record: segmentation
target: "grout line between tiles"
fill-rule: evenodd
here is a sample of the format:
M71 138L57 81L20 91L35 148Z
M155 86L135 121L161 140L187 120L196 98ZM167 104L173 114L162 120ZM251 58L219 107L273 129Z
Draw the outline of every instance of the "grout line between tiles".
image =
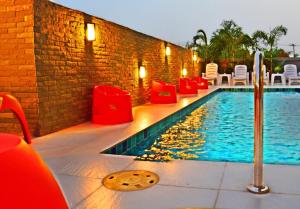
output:
M86 200L96 192L104 186L102 185L101 186L99 187L94 191L81 200L77 203L76 203L74 207L72 207L72 209L76 209L76 207L80 205L80 204ZM134 159L132 162L127 165L126 165L124 169L120 169L123 170L124 170L130 166L134 163ZM96 178L94 179L99 179L99 180L104 178L104 177L102 178ZM75 175L71 175L69 176L73 176ZM114 194L114 196L116 195L118 194ZM88 178L90 177L85 177ZM65 175L64 173L63 175ZM101 181L101 185L102 183Z
M60 175L74 177L84 178L98 180L98 179L102 179L104 178L96 177L91 177L85 176L77 175L66 173L57 172L57 173L54 174L56 175Z
M97 188L92 192L77 203L73 205L75 206L72 207L72 209L76 209L77 207L78 206L83 202L86 200L95 193L103 187L103 185L101 185L101 186Z
M123 169L121 170L126 170L127 169L136 162L135 161L134 158L131 163L130 163Z
M223 182L225 174L225 170L228 164L227 161L224 165L224 166L221 179L218 190L216 198L214 203L213 208L215 208L217 204L217 200L218 201L221 190L221 189Z
M287 195L296 196L300 196L300 193L293 193L277 192L271 192L263 195L267 195L271 194L282 195ZM221 189L221 191L228 191L239 192L248 193L253 195L257 195L256 194L251 193L246 190L229 189L228 189Z
M169 187L183 188L188 189L197 189L201 190L199 189L204 190L213 190L215 191L219 189L215 188L202 187L190 186L186 186L176 185L162 184L158 184L160 183L157 184L158 186Z

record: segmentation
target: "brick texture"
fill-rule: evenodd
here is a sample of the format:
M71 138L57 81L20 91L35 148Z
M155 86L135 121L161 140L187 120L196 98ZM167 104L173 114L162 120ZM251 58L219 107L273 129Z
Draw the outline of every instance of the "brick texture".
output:
M183 67L187 68L190 76L198 74L198 70L193 68L191 51L181 47L168 43L172 54L166 59L165 52L165 41L134 31L130 29L102 19L43 0L36 0L32 2L28 0L6 1L11 2L11 6L0 6L0 11L4 10L2 15L7 14L8 21L6 27L0 27L1 45L3 39L11 41L12 45L0 46L6 57L0 60L0 65L5 65L8 69L2 68L0 75L0 91L10 92L20 98L30 122L32 132L36 135L43 135L87 121L91 119L92 88L96 85L111 85L118 86L131 92L134 106L149 102L149 90L152 80L163 80L177 84ZM96 40L92 42L86 41L85 32L87 23L94 23L96 28ZM139 79L138 69L141 64L146 68L147 76L144 80ZM26 5L26 10L20 10L17 4ZM12 91L15 84L19 87ZM12 33L14 37L8 35L8 31ZM16 8L11 12L8 8ZM19 49L17 53L13 45ZM16 75L17 69L20 74Z
M33 0L0 0L0 71L0 92L14 95L21 103L23 107L33 134L38 130L38 97L37 90L36 69L34 59L34 37L33 28L34 24L33 7ZM4 113L0 113L0 132L21 133L21 129L17 121L12 113L6 112Z

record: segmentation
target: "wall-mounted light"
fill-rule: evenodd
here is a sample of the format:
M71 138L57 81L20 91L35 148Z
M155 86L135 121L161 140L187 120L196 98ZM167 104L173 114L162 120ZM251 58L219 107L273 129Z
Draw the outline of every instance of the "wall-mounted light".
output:
M182 75L184 78L187 74L187 70L188 69L184 68L182 70Z
M168 45L165 49L165 52L166 56L170 56L171 54L171 50L169 46Z
M196 54L194 54L193 57L193 61L196 62L198 58Z
M95 29L95 24L91 23L88 23L87 25L86 36L88 41L94 41L96 40Z
M139 78L142 79L146 77L146 70L144 66L140 66L139 71Z

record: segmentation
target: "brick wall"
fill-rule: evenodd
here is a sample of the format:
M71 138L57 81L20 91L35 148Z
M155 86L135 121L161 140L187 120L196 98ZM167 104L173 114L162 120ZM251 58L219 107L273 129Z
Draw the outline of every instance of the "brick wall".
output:
M36 86L34 95L22 95L33 104L38 105L35 110L39 112L38 119L27 109L27 117L35 119L31 126L36 135L42 135L90 120L91 115L92 89L93 85L111 85L118 86L131 92L134 106L145 103L149 101L149 89L152 79L158 79L178 84L178 79L183 65L187 68L190 75L198 74L192 70L192 53L188 50L172 44L168 44L171 48L171 57L165 58L165 41L137 32L125 27L53 3L46 0L34 0L34 26L31 25L31 36L34 27L34 56L33 60L32 36L30 45L31 59L25 59L33 62L32 71L21 68L20 72L32 72L29 77ZM85 38L86 23L95 23L96 29L96 41L87 42ZM138 65L143 65L147 71L147 77L141 81L138 76ZM15 52L8 59L15 59ZM24 82L22 87L28 87ZM38 102L35 98L38 92ZM22 85L19 78L17 82ZM12 79L12 75L6 76ZM32 2L24 0L21 2ZM30 39L26 37L24 41ZM16 91L11 93L20 93Z
M0 92L9 93L17 97L22 104L30 126L33 133L38 129L38 125L37 121L38 117L38 98L36 84L36 70L34 60L34 38L33 27L34 23L33 18L33 0L0 0ZM20 127L13 114L9 112L0 114L0 132L16 132L20 133Z

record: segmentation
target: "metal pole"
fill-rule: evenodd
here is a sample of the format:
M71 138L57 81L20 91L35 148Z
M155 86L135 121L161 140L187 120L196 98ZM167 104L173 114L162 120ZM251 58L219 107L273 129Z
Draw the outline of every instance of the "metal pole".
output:
M247 187L248 191L253 193L260 194L268 193L270 190L268 186L264 185L263 178L263 102L264 82L263 61L263 57L261 53L256 51L254 61L254 76L253 80L254 88L254 176L253 183Z

